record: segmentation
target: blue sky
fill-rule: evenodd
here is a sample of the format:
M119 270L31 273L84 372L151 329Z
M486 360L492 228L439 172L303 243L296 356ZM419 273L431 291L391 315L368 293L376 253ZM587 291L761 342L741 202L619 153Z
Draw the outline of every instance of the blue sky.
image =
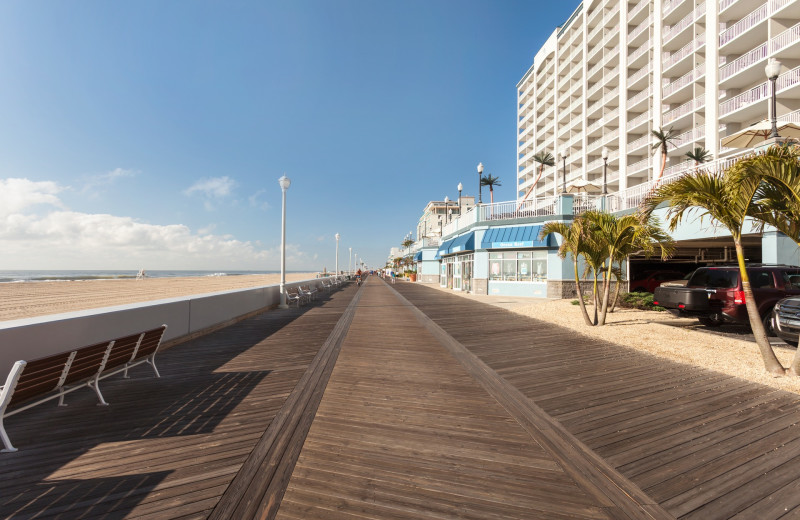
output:
M515 199L516 85L545 39L577 8L577 2L437 0L381 1L353 0L230 1L73 1L3 0L0 11L0 269L239 269L272 270L279 268L281 194L277 179L284 173L293 181L287 195L287 270L316 270L335 268L335 233L341 233L339 267L345 270L350 249L377 266L415 225L428 200L456 199L458 182L465 184L464 195L477 195L477 162L502 180L494 200Z

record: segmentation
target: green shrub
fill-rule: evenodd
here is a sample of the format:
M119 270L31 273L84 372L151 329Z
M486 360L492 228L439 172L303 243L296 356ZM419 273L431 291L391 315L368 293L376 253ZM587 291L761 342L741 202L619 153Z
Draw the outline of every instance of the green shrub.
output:
M630 292L620 294L618 305L623 308L630 308L644 310L664 311L664 308L653 304L654 296L652 293L644 292Z

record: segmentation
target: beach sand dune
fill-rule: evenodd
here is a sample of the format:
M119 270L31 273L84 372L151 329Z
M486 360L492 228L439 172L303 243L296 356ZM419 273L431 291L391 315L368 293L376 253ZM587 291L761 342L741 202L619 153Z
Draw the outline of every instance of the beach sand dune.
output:
M278 284L280 280L280 274L212 276L194 277L158 278L111 280L6 283L0 284L0 320L4 321L74 311L208 293ZM286 273L287 282L311 279L315 277L315 273Z

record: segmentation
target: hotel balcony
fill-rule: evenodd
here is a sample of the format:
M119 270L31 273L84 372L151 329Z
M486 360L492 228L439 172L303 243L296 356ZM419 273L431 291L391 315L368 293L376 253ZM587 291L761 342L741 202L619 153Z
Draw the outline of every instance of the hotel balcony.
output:
M652 143L652 136L648 133L634 140L629 142L626 149L626 153L629 155L639 152L645 147L649 147Z
M662 101L665 103L676 103L684 101L690 98L692 94L692 89L686 87L691 87L699 80L705 76L705 64L700 64L696 68L662 87Z
M663 74L667 76L676 76L681 75L692 69L693 64L692 60L686 59L705 45L705 34L701 33L694 39L679 49L671 53L667 52L662 53L662 66Z
M706 10L705 3L703 3L686 15L679 21L673 25L664 27L662 37L662 45L664 50L670 50L678 47L681 42L692 38L686 34L690 34L694 24L700 22L704 19ZM683 34L684 38L677 38Z
M677 126L677 123L683 118L691 115L696 110L705 106L705 95L701 95L675 108L663 113L662 118L662 125L665 126L669 125L672 126Z
M719 74L720 88L729 89L741 88L763 80L764 76L764 68L768 54L769 44L766 42L732 61L721 66Z
M690 12L693 6L693 2L686 0L665 0L662 5L662 13L661 17L665 24L674 24L676 20L682 19L689 12Z
M628 120L626 124L626 132L636 132L641 131L641 127L648 124L652 119L652 112L649 110L645 112L636 116L632 119Z
M748 51L751 47L754 41L766 41L768 38L768 27L767 20L771 12L778 8L776 4L785 0L779 0L779 2L773 0L753 10L744 17L720 33L719 39L719 50L720 54L740 54ZM739 38L745 34L749 36L746 38Z
M644 16L646 16L649 12L648 8L651 3L651 0L640 0L633 8L629 9L627 16L629 23L636 23Z
M766 106L761 102L771 97L770 81L766 81L719 104L719 109L720 122L726 123L735 122L750 124L766 117ZM776 89L778 98L795 99L800 99L800 66L780 75L776 82Z
M652 90L650 86L641 91L635 94L627 99L627 110L631 111L635 111L644 110L649 107L651 94Z
M640 23L631 31L629 33L626 39L628 45L638 47L649 38L649 34L648 30L652 24L652 15L648 15L647 18Z
M648 61L648 64L644 67L628 77L627 84L628 89L633 90L641 90L647 88L650 84L650 79L649 75L652 70L652 63Z
M630 68L639 68L649 60L652 43L650 39L648 39L643 43L637 49L628 55L627 60L627 66Z

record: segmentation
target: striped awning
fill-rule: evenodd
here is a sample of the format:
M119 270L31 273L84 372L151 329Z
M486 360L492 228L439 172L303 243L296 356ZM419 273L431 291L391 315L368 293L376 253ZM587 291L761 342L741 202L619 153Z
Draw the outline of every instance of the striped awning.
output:
M474 242L474 232L469 232L454 239L448 250L448 254L466 251L471 251L475 249Z
M484 249L500 249L517 248L540 247L552 247L552 239L548 236L544 241L539 238L542 226L538 225L530 226L502 227L489 229L485 234L480 245Z
M439 247L435 256L435 259L439 259L444 255L448 254L449 248L455 239L451 239L442 243Z

